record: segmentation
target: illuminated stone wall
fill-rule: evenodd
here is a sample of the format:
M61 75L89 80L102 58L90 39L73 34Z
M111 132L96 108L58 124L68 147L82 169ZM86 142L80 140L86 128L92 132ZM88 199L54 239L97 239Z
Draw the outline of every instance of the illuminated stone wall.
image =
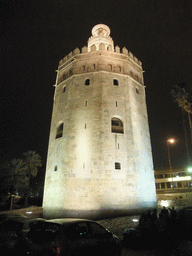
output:
M83 47L81 51L77 48L62 60L59 64L56 83L48 153L43 206L45 217L68 216L81 216L89 217L91 212L96 215L106 211L111 211L127 213L156 205L156 197L151 148L144 89L142 63L124 48L120 51L118 46L114 47L113 41L109 35L111 30L106 26L99 24L93 28L87 47ZM120 119L123 124L123 133L112 132L111 122L112 118ZM59 128L63 122L63 130L58 134ZM115 163L120 164L120 169L115 169ZM117 131L122 127L116 127Z

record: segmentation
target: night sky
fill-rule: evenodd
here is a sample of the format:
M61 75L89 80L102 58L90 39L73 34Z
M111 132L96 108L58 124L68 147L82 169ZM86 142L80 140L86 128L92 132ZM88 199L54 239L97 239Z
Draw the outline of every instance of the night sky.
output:
M147 104L154 165L155 169L168 169L168 161L166 140L170 137L174 137L178 142L170 148L173 168L186 167L186 155L182 119L182 114L176 103L173 103L170 92L172 86L179 83L185 83L188 88L192 87L192 1L188 0L101 0L94 1L88 0L72 0L68 1L62 0L1 0L1 82L0 105L1 116L0 149L0 161L2 162L10 158L18 158L24 151L33 150L41 155L45 164L47 154L54 90L55 79L59 61L77 47L81 48L87 44L87 40L91 35L91 29L97 24L102 23L107 25L111 30L111 36L115 44L121 48L125 47L130 51L143 63L144 75L144 82L146 89Z

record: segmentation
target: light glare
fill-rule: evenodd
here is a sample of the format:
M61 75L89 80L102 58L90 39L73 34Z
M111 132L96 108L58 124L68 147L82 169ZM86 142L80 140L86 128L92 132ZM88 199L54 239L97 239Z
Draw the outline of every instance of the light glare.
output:
M168 139L167 142L172 144L176 142L175 141L172 137L171 139Z

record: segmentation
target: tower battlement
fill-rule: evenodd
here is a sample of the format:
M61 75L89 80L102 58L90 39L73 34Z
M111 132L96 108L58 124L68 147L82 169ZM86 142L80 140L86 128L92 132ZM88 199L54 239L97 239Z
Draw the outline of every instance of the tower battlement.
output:
M141 67L142 67L142 62L135 57L130 51L129 53L126 47L123 47L121 50L119 46L115 46L114 50L113 52L111 48L106 49L103 47L103 43L100 43L99 48L100 49L96 49L93 44L93 48L92 46L89 52L88 49L88 48L89 47L85 46L80 50L78 47L73 51L71 52L62 59L59 62L59 68L62 68L63 64L64 64L68 61L73 58L77 55L86 53L91 52L99 51L103 51L112 52L124 55L129 59L134 62Z
M142 66L142 64L132 53L128 51L126 47L123 47L121 50L119 46L114 47L114 43L112 39L109 35L110 35L110 31L109 27L103 24L99 24L95 26L94 26L92 30L92 35L88 40L88 45L83 47L80 53L79 47L78 49L77 47L73 52L71 52L67 55L59 62L59 66L63 66L62 65L73 57L79 54L82 54L90 52L100 51L104 51L113 52L117 54L122 54L126 56L126 58L129 58L137 64L141 66Z
M133 79L139 83L143 85L144 81L143 80L143 71L141 62L130 52L128 53L127 48L123 47L121 54L118 46L115 47L115 51L109 51L103 48L99 45L99 48L89 52L87 47L83 47L81 54L79 48L77 48L72 52L65 57L64 59L59 62L58 73L57 85L71 76L76 74L92 72L103 71L119 74L129 75ZM91 47L91 48L95 45L92 45Z

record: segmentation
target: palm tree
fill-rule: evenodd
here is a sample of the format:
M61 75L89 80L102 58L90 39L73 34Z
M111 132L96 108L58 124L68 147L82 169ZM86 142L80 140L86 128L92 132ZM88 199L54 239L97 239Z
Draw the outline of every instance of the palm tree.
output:
M25 190L24 188L25 194L25 206L29 205L28 204L28 199L30 188L30 184L31 178L32 178L36 176L38 172L38 168L42 166L41 156L34 151L27 151L27 152L22 154L22 158L24 163L25 177L26 178L22 181L25 183Z
M11 195L11 205L10 209L13 209L14 201L13 203L14 196L19 187L20 187L23 185L23 181L25 176L24 168L24 164L22 159L11 159L13 160L9 160L2 164L1 168L1 173L0 177L1 183L1 193L3 201L2 203L5 203L6 200L8 195L8 191Z
M190 130L191 140L191 144L192 142L192 124L191 120L192 108L192 92L189 90L185 88L185 84L184 83L180 83L180 84L173 86L173 88L171 90L171 94L173 98L174 102L177 102L179 107L181 107L182 111L183 119L184 131L186 148L188 159L188 163L189 161L189 149L188 145L187 134L185 118L185 114L187 111L188 117Z

